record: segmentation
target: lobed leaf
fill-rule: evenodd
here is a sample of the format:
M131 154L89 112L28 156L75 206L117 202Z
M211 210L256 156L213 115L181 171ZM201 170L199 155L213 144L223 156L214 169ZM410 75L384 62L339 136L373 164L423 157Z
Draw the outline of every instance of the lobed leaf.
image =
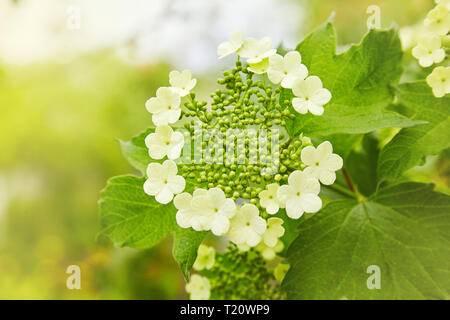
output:
M440 153L441 151L450 147L449 135L450 131L450 96L446 96L442 98L435 98L430 87L423 81L400 84L396 88L399 102L412 114L412 119L426 121L426 123L415 127L402 129L381 151L378 167L378 178L380 182L385 181L396 181L407 170L415 166L423 164L426 156Z
M416 183L403 183L383 189L367 200L359 203L355 200L348 200L331 202L321 211L299 225L299 236L289 248L288 257L291 267L282 285L291 299L449 299L450 279L448 272L450 265L450 237L448 231L450 224L450 197L432 190L432 185ZM369 275L366 268L373 265L379 266L381 273L381 289L368 289L367 282Z
M147 195L143 190L143 184L146 179L133 176L119 176L109 179L106 188L102 190L99 205L100 212L101 232L107 236L117 245L122 247L126 246L139 249L149 248L154 246L171 233L175 234L174 238L173 253L175 259L179 264L185 277L188 278L190 270L197 256L197 250L206 233L202 232L196 232L190 229L183 229L178 226L175 219L176 209L172 203L164 205L159 203L152 197Z

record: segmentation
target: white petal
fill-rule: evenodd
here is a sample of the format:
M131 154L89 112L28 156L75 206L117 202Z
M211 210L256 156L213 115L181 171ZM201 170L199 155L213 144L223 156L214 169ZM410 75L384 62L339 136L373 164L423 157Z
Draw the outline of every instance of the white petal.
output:
M320 184L317 178L311 177L306 177L308 178L304 179L302 184L300 187L300 191L302 194L305 193L319 194L320 190Z
M167 125L169 121L169 112L166 110L158 113L154 113L152 116L152 119L153 123L157 126L163 125Z
M177 109L173 109L167 112L167 122L172 124L176 122L180 117L181 113L181 109L179 108L175 108Z
M170 189L166 186L162 188L162 189L157 195L156 193L155 200L158 202L162 204L166 204L170 202L173 198L173 194Z
M329 141L323 141L317 148L317 152L316 154L318 161L322 161L328 158L329 155L331 155L333 150L332 145Z
M152 159L156 159L158 160L164 158L167 154L168 150L166 146L159 145L155 144L153 144L148 147L149 155Z
M146 174L147 172L147 177L163 179L166 177L166 173L161 170L162 166L161 164L155 162L151 162L147 167Z
M145 105L148 112L153 113L157 113L161 112L164 108L163 104L161 103L160 99L156 98L157 97L153 97L148 100L147 100Z
M178 211L176 214L176 220L178 225L182 228L187 228L191 227L190 215L183 211Z
M277 201L273 201L268 202L266 208L266 210L268 214L276 214L279 210L279 205Z
M184 145L177 145L173 146L167 150L167 155L168 159L174 160L179 158L180 157L183 146Z
M168 180L168 185L172 193L176 194L181 193L184 189L186 184L185 180L182 176L176 175L178 176L174 176L168 177L167 182Z
M259 235L255 232L249 232L247 235L247 237L246 244L251 247L255 247L257 245L261 242L261 236Z
M293 219L298 219L302 216L304 212L302 206L302 202L301 202L299 197L292 197L286 204L286 212L287 216Z
M225 216L228 218L232 218L235 214L236 210L236 206L235 202L231 199L226 199L222 204L219 209L220 210L220 214Z
M317 91L323 87L322 82L319 77L315 76L309 76L309 77L305 79L305 88L308 95L312 95Z
M185 210L190 209L191 205L192 196L189 193L185 192L184 193L178 194L174 199L174 206L179 210Z
M315 178L317 180L319 179L321 170L320 167L314 166L309 166L303 170L304 173L310 177Z
M207 190L200 188L196 188L198 189L195 189L193 193L193 197L203 196L207 195Z
M289 186L293 188L294 193L300 191L301 191L302 187L306 181L309 177L303 172L299 170L295 170L289 175L288 180Z
M149 179L148 179L144 182L143 189L144 187L144 192L149 195L154 196L160 192L164 187L164 185L162 181L152 181Z
M251 63L249 58L248 63L249 65L248 70L250 71L257 74L262 74L266 72L268 70L269 66L269 62L268 58L264 58L266 59L259 59L260 61L253 63L252 61Z
M261 217L257 216L259 217L255 217L252 222L252 228L255 232L259 234L263 234L266 231L267 225L266 221Z
M287 185L283 185L282 187L281 185L277 192L277 197L280 202L281 203L285 205L289 199L292 195L292 189L291 187Z
M235 52L235 48L233 46L230 42L224 42L220 44L217 49L217 54L219 57L219 59L221 59Z
M302 98L294 98L292 101L293 108L298 112L302 114L306 114L308 111L308 103Z
M335 172L326 170L321 170L320 172L319 179L322 184L326 185L330 185L334 183L336 179L336 175Z
M323 114L324 110L324 108L320 105L318 105L312 102L311 101L308 105L308 110L313 114L319 116Z
M241 46L243 42L244 32L239 30L234 32L233 32L230 37L230 43L237 49Z
M330 154L326 159L321 162L321 167L322 165L329 170L334 171L336 171L342 168L343 164L343 160L339 155L335 154Z
M162 125L164 126L158 126L155 130L155 134L161 138L161 140L170 140L173 134L174 133L172 128L171 127L167 125Z
M213 234L217 236L221 236L227 233L229 229L230 224L229 219L224 216L218 215L216 215L213 220L211 226L211 230Z
M307 193L309 194L304 194L300 196L300 200L301 206L304 211L308 213L314 213L320 210L322 206L322 202L320 198L316 195Z
M284 60L283 61L285 70L293 70L296 68L300 65L301 65L301 56L299 52L297 51L290 51L284 56Z
M331 99L332 96L329 90L323 88L316 91L316 92L312 98L311 96L312 101L317 104L320 105L324 105L328 103Z
M174 70L169 73L169 83L172 85L170 86L179 87L180 83L181 72Z
M174 176L176 175L178 170L175 162L171 160L165 160L162 165L162 170L164 170L165 174L167 177Z
M277 70L270 67L269 68L267 71L267 74L270 81L275 84L282 82L284 76L283 72Z
M316 149L312 146L306 146L306 147L302 149L301 155L301 159L304 164L310 166L314 165L316 162L316 155L315 157Z

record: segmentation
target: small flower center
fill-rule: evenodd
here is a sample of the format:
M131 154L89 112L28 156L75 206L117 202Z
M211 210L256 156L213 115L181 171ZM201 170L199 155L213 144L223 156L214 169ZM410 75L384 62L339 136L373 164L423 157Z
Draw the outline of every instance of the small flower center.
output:
M316 162L315 165L318 166L319 166L319 162Z
M272 199L273 199L273 196L271 195L267 198Z
M250 226L250 222L247 221L246 224L247 228L248 227Z
M218 213L217 212L219 211L218 208L214 208L214 212Z
M299 196L300 196L300 192L297 192L296 195Z
M445 83L446 82L446 78L442 78L441 81L441 82Z
M168 109L168 110L172 110L170 109L172 108L169 104Z
M168 145L171 143L168 141L167 140L165 144Z
M164 181L164 184L167 184L168 182L166 178Z

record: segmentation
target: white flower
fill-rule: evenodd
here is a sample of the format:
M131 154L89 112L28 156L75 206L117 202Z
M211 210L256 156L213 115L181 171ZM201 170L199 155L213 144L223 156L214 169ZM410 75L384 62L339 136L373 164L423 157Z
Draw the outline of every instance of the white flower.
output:
M182 228L187 228L192 227L193 221L196 217L195 212L191 206L192 195L184 191L183 193L176 195L173 201L174 205L178 210L176 214L176 220L178 225ZM196 230L199 231L201 230Z
M197 257L193 265L193 268L198 271L200 271L204 269L210 269L214 266L215 258L215 248L211 247L201 244L198 249L197 252Z
M209 229L217 236L223 235L228 232L230 224L230 219L235 215L236 205L232 199L227 199L224 192L219 188L211 188L205 192L195 194L191 202L192 209L200 216L204 218L203 227L209 230Z
M234 217L230 221L230 228L228 233L230 240L234 243L238 245L245 244L250 247L256 246L262 239L262 235L266 229L266 222L263 218L259 216L259 212L257 207L252 204L246 204L241 207L236 209L236 213Z
M190 71L188 70L184 70L184 71L180 73L179 71L171 71L169 75L169 81L173 89L182 97L183 97L189 94L191 90L195 87L197 81L196 79L192 79L192 75Z
M445 6L449 11L450 9L450 0L435 0L436 3L440 5Z
M210 282L208 279L197 274L195 274L191 276L189 283L186 284L186 290L190 295L190 299L193 300L208 300L210 297L210 291L211 287Z
M161 159L167 155L168 159L173 160L179 158L184 144L184 138L182 133L178 132L174 132L170 126L166 125L161 125L156 128L155 132L148 135L145 140L145 144L149 150L149 154L151 158L156 159Z
M318 180L301 171L297 170L290 174L288 181L288 185L284 185L279 188L277 195L278 199L286 205L286 212L289 217L293 219L298 219L302 216L304 212L313 213L319 211L322 205L322 202L318 195L320 191L320 185Z
M418 41L419 35L423 33L424 28L422 24L417 24L419 25L408 26L402 27L399 31L399 36L402 44L402 48L405 52L406 51L417 45Z
M428 84L432 89L433 93L436 97L440 98L449 93L450 93L450 67L444 67L440 66L435 68L431 74L427 76L426 80Z
M283 206L282 205L278 200L277 197L277 193L279 186L276 182L271 184L267 185L267 190L264 190L259 193L260 203L261 207L265 208L268 214L275 214L280 210L278 209Z
M276 256L277 253L282 251L284 249L284 245L282 241L278 240L275 245L275 246L272 247L268 246L262 241L255 247L256 250L260 252L262 256L265 260L269 261L273 260Z
M180 104L181 100L180 95L173 89L169 87L160 87L156 93L156 97L153 97L146 101L146 106L147 110L152 114L152 119L155 125L166 125L169 123L175 123L179 118L181 114Z
M424 20L424 24L427 29L433 33L442 36L446 35L449 31L450 27L450 17L449 10L446 6L442 5L438 5L430 11L427 15L426 19Z
M323 105L327 104L330 100L332 96L329 90L323 88L321 80L316 76L311 76L303 80L299 79L294 81L292 88L293 92L296 97L292 102L293 107L298 113L305 114L309 111L315 115L322 115L324 111Z
M279 238L283 236L285 232L285 230L282 225L283 225L283 220L279 218L275 217L274 217L267 219L267 226L266 230L263 235L263 242L269 247L275 247Z
M414 47L412 51L412 55L419 60L419 64L424 67L429 67L434 63L438 63L444 60L445 56L445 50L441 46L441 40L439 36L432 34L429 34L422 36L418 42L417 46Z
M249 38L245 40L238 52L241 57L247 58L247 62L250 64L257 64L264 60L265 58L269 58L271 55L275 54L276 50L271 48L272 41L269 37L265 37L259 40L253 38Z
M240 49L244 41L243 39L244 33L241 31L234 31L236 32L232 33L228 42L224 42L219 45L217 49L217 53L220 59L234 53Z
M192 199L195 197L202 196L207 194L207 190L199 188L194 191L192 195L186 192L178 195L174 198L174 205L178 210L176 216L176 220L178 224L181 228L187 228L192 227L196 231L205 231L210 229L210 216L208 216L208 211L206 215L201 211L194 210L192 206Z
M147 179L144 184L144 190L148 195L155 196L156 201L163 204L166 204L173 200L174 195L182 192L185 187L185 179L181 176L177 175L177 167L174 161L170 160L165 160L163 164L155 163L149 163L147 170Z
M281 55L277 54L272 55L269 59L269 67L267 72L270 81L276 84L281 83L282 88L292 88L293 83L297 78L302 80L306 78L308 74L308 70L305 65L301 64L301 56L299 52L295 51L289 51L283 58Z
M251 64L250 62L248 65L248 70L256 74L262 74L268 71L269 67L269 58L265 58L258 63Z
M305 173L313 177L318 179L321 183L325 185L329 185L333 184L336 178L335 171L341 169L343 165L343 159L339 155L332 153L333 151L332 145L329 141L325 141L316 148L312 146L308 146L303 149L301 153L301 159L303 163L308 166L304 170Z

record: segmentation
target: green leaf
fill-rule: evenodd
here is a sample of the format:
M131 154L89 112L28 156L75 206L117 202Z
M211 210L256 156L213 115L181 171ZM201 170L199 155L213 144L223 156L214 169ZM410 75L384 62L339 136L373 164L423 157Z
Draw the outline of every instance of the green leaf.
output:
M378 140L371 135L365 135L362 142L361 149L359 150L352 150L345 162L345 167L349 174L354 185L356 185L358 192L365 196L369 196L375 192L377 187L377 175L376 171L379 153Z
M363 203L352 200L338 201L330 203L322 210L309 219L303 221L299 227L299 236L293 243L287 253L291 268L282 284L290 299L340 299L344 297L350 299L449 299L450 279L448 275L450 267L450 239L448 231L450 223L450 197L432 190L433 186L419 183L404 183L383 189ZM368 289L367 280L372 275L367 273L367 268L372 265L380 266L381 289Z
M402 129L381 151L378 167L378 177L380 182L388 180L395 181L407 170L417 165L423 164L426 156L440 153L441 151L450 147L449 133L450 131L450 98L448 95L442 98L435 98L430 87L423 80L418 82L404 83L396 87L399 103L410 110L413 115L412 119L425 121L428 123L415 127Z
M125 141L119 140L121 147L122 153L129 163L135 168L145 175L148 164L156 161L151 159L148 153L148 149L145 144L145 139L150 133L154 132L155 128L149 128L140 134L134 137L129 141Z
M192 229L184 229L177 226L176 230L174 234L173 256L180 266L181 269L186 280L190 279L189 278L189 273L196 259L198 247L199 247L207 233L208 232L198 232Z
M99 204L102 233L107 236L118 246L126 246L139 249L149 248L154 246L171 233L175 233L174 240L173 254L175 259L179 264L186 279L197 255L197 250L206 233L202 232L196 232L190 229L183 229L178 226L175 219L176 209L172 203L164 205L159 203L152 197L147 195L143 190L144 179L133 176L118 176L110 179L106 187L101 193Z
M120 246L126 246L136 248L148 248L153 246L174 230L175 224L175 209L172 204L166 205L162 205L153 198L144 193L143 188L145 178L139 178L132 176L120 176L111 178L108 182L106 187L101 193L101 198L99 203L100 211L100 220L102 228L102 233L106 235L116 244Z
M415 122L400 114L385 109L393 101L393 94L389 84L398 82L402 72L401 65L402 52L399 38L396 30L371 30L365 37L359 45L353 45L344 53L336 55L335 32L331 23L326 23L306 38L296 49L301 53L303 63L308 67L309 75L315 75L321 78L323 85L333 94L330 103L326 105L324 114L320 116L298 114L294 120L287 119L287 131L292 136L302 132L307 135L314 135L325 136L338 133L355 134L364 134L380 128L389 127L406 127L415 125ZM292 100L292 91L285 88L280 96L280 104L284 105L284 100Z

